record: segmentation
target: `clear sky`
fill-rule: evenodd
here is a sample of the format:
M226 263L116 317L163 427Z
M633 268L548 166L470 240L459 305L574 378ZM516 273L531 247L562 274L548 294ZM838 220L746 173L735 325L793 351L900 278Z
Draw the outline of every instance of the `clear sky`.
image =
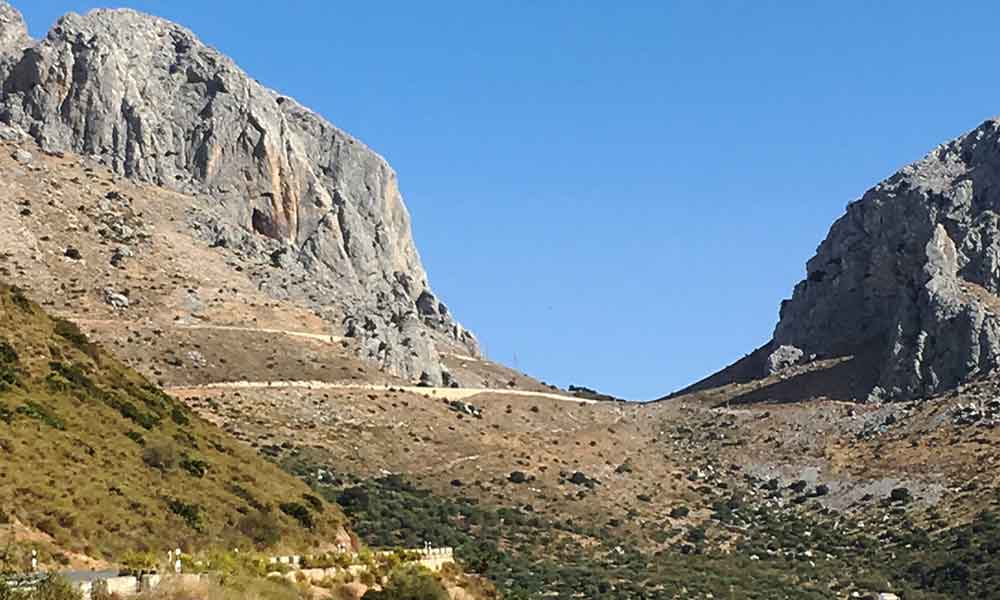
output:
M987 2L629 1L381 1L289 0L274 3L239 0L13 0L40 37L60 14L103 6L128 6L177 20L229 55L265 84L297 98L384 155L397 170L431 284L463 323L478 334L488 355L557 385L587 385L631 399L655 398L711 373L770 339L780 302L804 274L804 264L844 206L876 182L941 143L1000 112L1000 30L995 4Z

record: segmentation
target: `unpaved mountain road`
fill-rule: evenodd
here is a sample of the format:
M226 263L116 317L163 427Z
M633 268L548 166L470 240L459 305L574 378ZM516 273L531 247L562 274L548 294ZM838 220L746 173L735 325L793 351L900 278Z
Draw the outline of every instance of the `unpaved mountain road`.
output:
M229 325L191 324L181 324L177 323L161 324L150 321L130 321L107 319L82 319L70 315L62 317L84 326L117 325L168 327L178 329L232 331L282 335L330 343L336 343L346 340L347 337L325 334L282 329Z
M322 390L345 390L386 391L393 389L449 400L463 400L477 395L491 393L512 396L537 397L583 404L597 404L595 400L578 398L552 393L494 388L441 388L379 384L336 383L317 381L231 381L209 383L200 385L168 387L166 391L174 395L188 395L202 390L223 389L269 389L296 388Z

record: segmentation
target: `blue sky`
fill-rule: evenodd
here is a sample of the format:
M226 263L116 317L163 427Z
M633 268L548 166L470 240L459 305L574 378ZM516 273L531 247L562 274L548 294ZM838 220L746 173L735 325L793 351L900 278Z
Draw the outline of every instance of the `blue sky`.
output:
M1000 111L996 6L985 2L580 2L406 2L299 0L261 4L242 1L16 0L35 36L41 36L60 14L103 6L128 6L177 20L232 57L257 79L296 98L363 140L393 163L413 218L415 236L435 289L465 325L478 334L489 356L557 385L587 385L634 400L657 397L711 373L770 339L780 302L804 273L804 264L844 206L881 178Z

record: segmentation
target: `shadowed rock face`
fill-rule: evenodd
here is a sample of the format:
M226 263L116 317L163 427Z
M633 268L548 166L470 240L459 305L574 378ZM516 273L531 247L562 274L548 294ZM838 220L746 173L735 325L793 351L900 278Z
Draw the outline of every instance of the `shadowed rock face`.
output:
M0 0L0 57L11 56L4 75L0 120L26 129L44 148L97 156L121 174L201 197L191 224L200 236L251 261L264 256L287 273L285 285L260 284L277 295L309 303L349 334L361 338L366 357L399 375L441 382L438 348L478 355L475 338L438 307L411 236L409 216L401 198L395 173L379 155L296 102L258 84L225 56L201 43L191 32L173 23L129 10L98 10L83 16L71 14L61 19L41 42L31 43L18 13Z
M871 343L883 347L879 383L872 392L872 399L901 399L928 395L995 372L1000 364L1000 247L1000 121L990 120L971 132L934 150L926 158L906 167L848 206L846 214L835 222L813 258L807 262L807 278L796 285L792 299L783 302L773 341L773 348L798 348L805 355L833 356L854 354Z

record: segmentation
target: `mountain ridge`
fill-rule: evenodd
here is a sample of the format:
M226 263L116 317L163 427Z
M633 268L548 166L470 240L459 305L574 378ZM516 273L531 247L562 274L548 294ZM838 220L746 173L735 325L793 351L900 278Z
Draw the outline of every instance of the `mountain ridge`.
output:
M782 302L772 339L740 360L672 395L758 379L819 360L847 358L865 372L852 375L867 381L844 400L865 401L900 400L928 397L1000 372L1000 320L996 317L1000 288L1000 180L1000 120L990 118L977 127L941 145L869 189L836 220L806 266L806 277L795 285L792 297ZM877 366L874 376L855 357Z
M436 384L448 383L440 355L451 351L479 357L479 345L431 290L411 234L409 216L399 191L396 175L382 157L307 108L251 79L230 58L203 44L191 31L166 20L127 9L105 9L62 17L42 41L26 42L24 22L14 8L3 1L0 27L2 91L0 121L25 129L46 151L66 151L95 156L117 173L198 197L202 202L191 211L189 226L203 238L221 249L274 260L285 281L260 280L259 285L274 297L293 297L324 317L335 332L359 339L361 356L395 375Z

